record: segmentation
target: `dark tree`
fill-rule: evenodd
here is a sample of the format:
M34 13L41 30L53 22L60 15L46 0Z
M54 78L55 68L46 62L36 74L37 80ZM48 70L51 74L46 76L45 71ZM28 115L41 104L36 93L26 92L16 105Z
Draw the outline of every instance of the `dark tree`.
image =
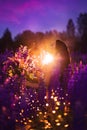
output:
M13 48L13 44L12 37L11 33L8 28L7 28L4 33L0 41L0 52L3 52L7 49L12 49Z
M75 35L75 27L74 23L72 19L70 19L68 20L67 29L67 33L69 37L74 37Z
M78 33L80 37L80 41L79 45L80 47L80 51L83 53L87 53L87 13L83 13L83 15L81 12L77 20L77 25Z
M30 47L32 43L33 43L35 39L34 34L33 32L29 30L25 30L24 32L23 30L23 33L17 35L14 40L16 45L19 46L20 44L29 46Z
M87 35L87 13L82 14L81 12L77 20L77 24L78 32L80 35L80 36Z

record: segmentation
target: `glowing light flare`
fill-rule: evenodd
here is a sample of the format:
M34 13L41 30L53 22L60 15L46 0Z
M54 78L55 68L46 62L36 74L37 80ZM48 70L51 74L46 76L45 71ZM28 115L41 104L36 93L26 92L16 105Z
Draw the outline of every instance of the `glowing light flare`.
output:
M57 112L54 110L51 112L54 114Z
M42 64L45 65L49 64L49 63L53 62L54 58L53 55L49 54L51 53L45 52L44 51L44 55L42 60Z
M47 108L49 105L47 102L46 104Z
M57 126L60 126L62 124L60 123L56 123Z
M66 129L69 125L70 124L65 124L64 126Z

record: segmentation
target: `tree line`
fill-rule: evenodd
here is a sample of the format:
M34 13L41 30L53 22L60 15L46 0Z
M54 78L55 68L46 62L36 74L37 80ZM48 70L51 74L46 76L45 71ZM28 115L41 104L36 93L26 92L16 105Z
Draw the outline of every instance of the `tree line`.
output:
M32 30L25 30L21 33L17 34L14 38L15 39L12 39L12 35L9 29L7 28L4 32L3 36L0 39L0 53L3 53L6 49L9 50L14 50L14 51L21 45L28 45L26 46L30 47L35 45L37 47L42 45L43 43L46 48L49 43L50 45L55 41L58 39L59 39L65 42L71 53L74 52L79 52L83 54L86 54L87 52L87 13L80 13L78 17L77 18L76 25L74 24L73 19L69 19L66 26L66 30L62 32L58 32L57 30L48 31L44 33L42 32L35 32L37 33L30 31Z

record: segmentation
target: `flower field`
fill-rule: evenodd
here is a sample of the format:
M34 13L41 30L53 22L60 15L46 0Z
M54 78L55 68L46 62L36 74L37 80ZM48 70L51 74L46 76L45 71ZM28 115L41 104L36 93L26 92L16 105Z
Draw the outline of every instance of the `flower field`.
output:
M54 71L52 72L53 74L51 77L51 81L45 77L48 77L49 72L51 76L51 71L46 70L46 67L51 68L47 65L44 67L41 63L42 55L39 54L39 56L33 54L31 50L26 47L28 46L20 46L18 50L14 53L11 51L7 51L0 55L0 130L8 129L9 130L46 130L44 129L51 130L66 130L70 129L72 130L72 128L77 127L77 130L78 130L78 122L76 119L81 120L79 119L86 120L87 118L87 100L86 102L87 96L86 94L87 90L87 67L86 63L85 65L81 62L77 64L76 63L70 64L68 68L65 71L63 78L62 83L60 81L57 74L54 73ZM84 128L83 124L81 127ZM49 80L49 84L48 86L48 82Z

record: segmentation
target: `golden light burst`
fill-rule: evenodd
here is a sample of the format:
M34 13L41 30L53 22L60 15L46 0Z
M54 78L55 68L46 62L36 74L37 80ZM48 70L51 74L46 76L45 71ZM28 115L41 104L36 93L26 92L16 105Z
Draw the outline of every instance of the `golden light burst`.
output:
M49 63L53 62L54 59L53 55L47 52L44 52L44 55L42 60L42 64L45 65L49 64Z

